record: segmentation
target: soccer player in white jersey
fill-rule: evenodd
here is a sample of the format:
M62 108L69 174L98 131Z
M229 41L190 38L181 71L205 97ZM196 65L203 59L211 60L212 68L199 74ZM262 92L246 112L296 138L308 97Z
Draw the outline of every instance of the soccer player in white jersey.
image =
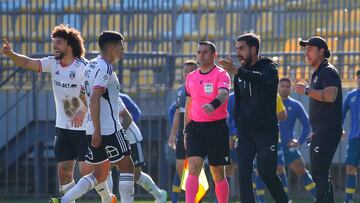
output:
M166 203L167 197L167 192L159 188L148 174L142 172L142 168L145 164L144 158L141 145L143 138L139 128L133 120L132 116L126 107L126 106L121 98L124 94L119 94L119 116L121 124L124 130L131 146L131 156L135 166L135 171L134 178L135 182L152 195L156 199L155 203ZM133 101L126 105L136 105ZM110 188L112 184L108 182L112 180L107 179L110 180L107 182Z
M66 194L60 200L53 198L50 202L55 203L59 202L64 203L68 203L77 199L93 188L100 184L106 186L106 179L109 173L110 166L108 160L116 166L120 173L119 189L122 203L131 203L134 199L134 165L130 155L130 146L119 120L118 111L119 100L118 96L119 92L119 81L112 65L122 57L124 51L123 44L123 37L120 33L113 31L103 31L98 38L98 42L100 49L100 54L89 62L84 71L84 78L82 84L84 88L83 92L86 96L89 109L89 115L86 130L89 145L86 157L86 161L92 164L94 171L80 179L78 183Z
M83 73L85 66L88 62L83 56L85 52L84 43L79 31L64 25L59 25L54 28L51 35L54 52L54 56L45 57L40 59L32 58L14 52L9 42L5 38L3 41L2 52L12 60L14 61L15 65L26 69L41 72L47 72L51 74L52 80L53 91L56 109L56 118L55 157L58 164L59 185L59 192L63 195L72 188L75 184L73 177L73 173L75 162L78 159L81 176L88 174L92 171L91 165L85 163L85 157L87 153L87 140L83 121L87 110L85 103L86 101L84 96L80 96L80 85L83 78ZM106 196L111 198L109 191L99 187L96 189Z

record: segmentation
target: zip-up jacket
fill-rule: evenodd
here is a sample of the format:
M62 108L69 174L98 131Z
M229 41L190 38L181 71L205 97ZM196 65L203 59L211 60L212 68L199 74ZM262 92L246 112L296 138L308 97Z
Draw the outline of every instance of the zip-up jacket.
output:
M246 131L258 131L262 132L266 131L277 132L279 131L279 126L276 114L276 103L278 83L278 73L277 64L267 58L260 57L258 61L252 67L240 67L234 78L235 106L235 112L234 117L236 121L239 133Z

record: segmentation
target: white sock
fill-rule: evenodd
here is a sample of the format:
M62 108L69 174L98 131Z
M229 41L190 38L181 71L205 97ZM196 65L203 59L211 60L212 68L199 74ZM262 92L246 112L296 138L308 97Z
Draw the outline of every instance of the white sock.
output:
M110 193L113 193L113 184L112 173L110 169L109 174L106 180L107 185L109 189Z
M73 180L69 183L64 185L60 185L59 190L59 191L62 196L68 192L69 190L75 186L75 181ZM75 201L71 201L73 202L69 202L71 203L75 203Z
M61 203L70 203L75 200L79 198L85 194L87 192L95 187L96 184L97 186L97 181L93 174L90 174L83 176L74 187L69 190L61 199Z
M71 188L75 186L75 182L73 179L72 182L69 183L64 185L60 185L59 187L59 191L61 195L63 195L68 192Z
M148 174L141 172L139 179L136 183L146 190L147 191L154 196L155 199L157 199L161 198L161 192L157 185L156 185L152 179Z
M130 203L134 202L134 174L130 173L120 173L119 182L120 203Z
M105 181L101 183L99 183L99 184L95 186L95 189L100 196L101 196L102 202L103 203L111 203L112 197L110 192L108 188L107 182Z

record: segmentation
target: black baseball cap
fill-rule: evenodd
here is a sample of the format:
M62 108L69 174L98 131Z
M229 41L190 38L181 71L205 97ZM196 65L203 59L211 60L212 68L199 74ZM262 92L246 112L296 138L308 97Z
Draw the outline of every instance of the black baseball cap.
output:
M324 50L324 54L325 58L329 58L331 55L331 53L326 42L322 37L318 36L314 36L306 40L301 40L299 43L300 46L304 46L308 45L311 46L315 46L319 48L319 49L323 48Z

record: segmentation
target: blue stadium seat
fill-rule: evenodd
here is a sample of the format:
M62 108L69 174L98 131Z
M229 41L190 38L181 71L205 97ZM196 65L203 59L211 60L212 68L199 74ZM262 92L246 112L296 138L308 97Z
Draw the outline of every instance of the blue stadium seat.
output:
M10 12L17 11L19 10L21 6L26 4L27 0L15 0L13 1L9 1L1 2L0 9L1 12Z
M149 36L153 39L157 39L161 38L163 40L172 38L171 37L171 35L167 34L171 32L172 26L172 16L171 14L161 13L163 14L159 14L154 17L152 26L150 31L149 32Z
M108 29L118 31L122 33L127 30L126 15L122 15L119 13L115 14L113 14L109 16L108 17L108 25L107 27Z
M56 15L47 15L47 14L38 17L37 25L35 29L32 33L32 39L40 40L46 40L50 39L50 35L53 29L57 24L56 17Z
M188 38L194 30L197 30L196 27L195 15L192 13L182 13L177 17L176 26L176 37L177 39Z
M54 0L49 4L45 4L44 9L47 12L60 12L64 11L67 12L71 11L75 11L76 5L75 0Z
M165 10L172 10L174 6L176 8L174 9L176 9L182 6L182 4L183 4L188 0L176 0L176 4L174 5L173 4L173 0L163 0L161 6L162 9Z
M0 20L1 24L0 28L1 38L10 38L13 37L9 35L9 33L13 33L13 25L12 16L7 14L4 14L0 15Z
M61 23L67 24L72 27L77 28L75 29L81 30L82 26L82 22L81 17L79 14L65 14L63 17L63 22Z

